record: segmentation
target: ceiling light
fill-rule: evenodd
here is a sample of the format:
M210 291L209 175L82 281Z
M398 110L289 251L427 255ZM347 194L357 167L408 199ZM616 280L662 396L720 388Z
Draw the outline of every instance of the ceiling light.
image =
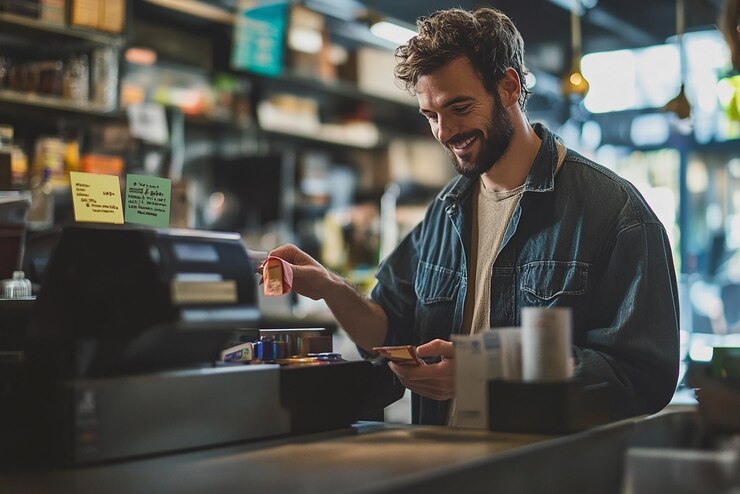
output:
M679 94L668 102L663 108L664 111L674 113L681 119L688 119L691 114L691 106L686 96L684 84L682 82L680 89Z
M685 71L687 70L685 58L686 57L683 40L684 36L685 21L684 0L676 0L676 31L679 56L679 61L681 84L679 94L668 102L662 109L667 112L673 112L682 120L688 119L691 115L691 106L686 96L685 87Z
M574 0L574 4L571 10L571 36L572 58L570 69L561 80L561 88L563 95L572 99L581 99L585 96L589 89L589 83L583 75L581 71L581 58L582 46L581 42L580 5L579 0Z

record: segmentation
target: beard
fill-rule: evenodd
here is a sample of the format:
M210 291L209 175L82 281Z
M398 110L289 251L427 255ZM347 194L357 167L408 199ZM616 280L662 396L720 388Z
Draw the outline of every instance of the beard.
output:
M487 171L504 155L510 144L514 133L512 122L508 114L502 107L499 95L495 94L496 103L492 114L491 125L486 128L488 139L484 139L484 133L479 131L454 139L459 142L475 135L480 141L480 150L473 161L466 161L455 155L446 143L445 148L448 153L457 172L468 178L476 178Z

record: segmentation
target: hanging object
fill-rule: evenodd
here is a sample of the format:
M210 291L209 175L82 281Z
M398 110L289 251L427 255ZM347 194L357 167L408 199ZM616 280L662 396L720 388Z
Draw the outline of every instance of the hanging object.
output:
M686 96L685 88L686 62L685 58L684 41L685 19L684 0L676 0L676 30L679 58L679 63L681 83L679 94L668 102L661 110L675 113L680 120L688 119L691 114L691 106Z
M723 35L731 51L731 59L734 70L740 71L740 0L725 0L725 6L719 22L719 28Z
M573 6L571 9L571 45L572 57L570 69L561 80L561 89L564 96L573 99L581 99L585 96L589 89L589 84L581 72L581 58L582 54L580 12L580 0L573 0Z
M686 96L684 84L682 82L679 94L663 106L663 111L675 113L680 119L688 119L691 114L691 106Z

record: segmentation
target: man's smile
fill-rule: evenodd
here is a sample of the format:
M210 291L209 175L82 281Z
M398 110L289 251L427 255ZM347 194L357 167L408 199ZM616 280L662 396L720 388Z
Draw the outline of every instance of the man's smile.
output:
M448 144L449 148L458 156L466 155L469 150L472 144L476 141L477 137L476 135L472 135L462 140L457 140L453 144L452 142Z

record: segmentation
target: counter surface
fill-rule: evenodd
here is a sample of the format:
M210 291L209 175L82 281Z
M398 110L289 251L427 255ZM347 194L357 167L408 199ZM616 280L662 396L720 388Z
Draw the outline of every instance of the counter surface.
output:
M649 427L653 435L659 435L651 424L669 423L669 429L683 428L685 413L666 414L663 418L635 419L608 425L577 434L560 437L432 427L361 423L352 430L288 438L83 467L35 471L0 472L0 493L55 493L236 492L281 493L414 492L456 492L456 486L467 492L490 491L492 484L501 492L530 492L533 487L544 488L549 492L567 492L575 486L580 486L579 492L589 492L589 482L601 487L600 492L615 492L622 474L617 472L626 446L637 430ZM609 472L589 471L589 462L609 468ZM567 465L573 465L574 472L567 471Z

